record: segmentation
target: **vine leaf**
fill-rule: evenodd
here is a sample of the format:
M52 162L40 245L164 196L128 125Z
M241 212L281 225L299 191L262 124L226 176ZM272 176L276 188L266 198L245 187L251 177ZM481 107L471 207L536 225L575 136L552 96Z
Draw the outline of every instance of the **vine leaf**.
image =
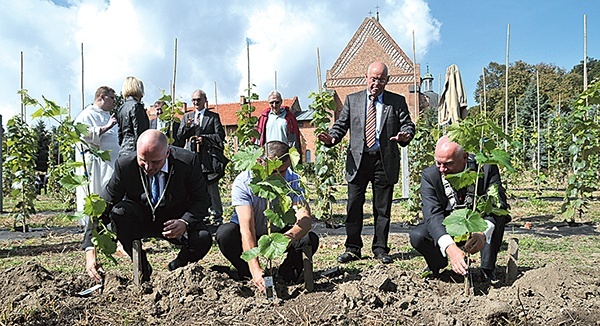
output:
M443 222L449 235L454 237L461 236L465 234L476 232L484 232L487 228L487 224L483 218L482 218L480 213L465 208L453 211L449 216L445 218Z

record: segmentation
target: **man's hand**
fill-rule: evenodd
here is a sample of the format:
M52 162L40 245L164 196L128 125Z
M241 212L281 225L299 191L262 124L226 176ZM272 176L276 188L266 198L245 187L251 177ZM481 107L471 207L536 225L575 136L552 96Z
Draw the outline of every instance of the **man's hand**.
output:
M411 134L407 132L399 132L396 136L390 137L389 141L400 142L406 142L410 141L411 137Z
M334 140L332 136L325 132L322 132L316 137L325 144L327 145L331 145L333 144Z
M446 249L446 253L449 258L451 266L454 272L460 275L466 275L467 273L468 266L465 261L465 253L455 244L450 244Z
M250 268L250 269L252 276L252 280L254 284L258 289L261 293L265 293L266 290L263 276L264 272L262 268L258 267L254 268Z
M479 232L480 233L472 233L470 238L467 241L465 245L465 249L468 253L473 254L474 254L482 250L485 245L486 241L486 237L483 233Z
M97 268L95 250L91 249L93 250L86 250L86 270L89 276L98 283L102 281L103 278L101 274L103 274L103 270L101 268Z
M187 224L180 219L174 219L164 222L164 226L162 234L165 238L174 239L179 237L183 235L185 232L187 228Z
M109 129L111 128L118 123L116 118L114 113L110 118L109 121L106 126L108 130Z

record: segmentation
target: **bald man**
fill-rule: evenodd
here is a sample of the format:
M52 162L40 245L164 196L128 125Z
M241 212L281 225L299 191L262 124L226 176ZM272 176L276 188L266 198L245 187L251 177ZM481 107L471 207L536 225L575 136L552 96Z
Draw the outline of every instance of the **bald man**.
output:
M411 245L424 256L430 271L434 277L439 276L439 271L447 266L449 261L454 272L460 275L467 275L466 254L447 232L442 222L453 210L466 207L472 208L474 197L475 185L460 189L453 189L444 177L449 174L455 174L470 169L476 172L477 168L474 157L470 155L457 143L444 136L437 143L434 156L435 164L424 170L422 174L421 188L423 221L410 232ZM481 269L483 276L488 280L493 280L497 256L502 240L505 224L510 221L510 216L498 216L490 215L484 217L489 228L483 233L473 233L471 238L465 245L465 250L473 254L481 251ZM504 187L502 185L497 165L482 165L483 177L479 178L477 188L477 196L485 195L491 185L497 184L502 209L508 208Z
M137 142L137 153L132 153L122 156L116 161L114 173L101 196L108 204L103 217L106 222L111 221L116 226L117 239L122 243L124 250L132 257L132 241L150 237L163 238L174 244L182 246L178 256L168 264L168 269L173 270L199 260L206 255L212 244L212 238L206 226L201 220L207 215L210 200L207 194L206 181L201 169L197 155L185 149L169 146L166 136L158 130L150 129L142 133ZM87 228L83 246L86 251L86 269L89 276L98 281L102 280L97 269L95 255L91 241L91 228ZM143 251L142 256L142 280L148 281L152 270Z
M388 242L394 185L399 181L400 155L399 147L406 147L414 137L415 125L411 120L406 101L403 96L385 90L389 77L387 66L381 62L373 62L369 66L365 75L366 89L348 95L339 117L328 132L321 132L317 138L329 147L339 144L349 131L350 135L346 163L346 178L348 182L348 193L347 214L345 223L346 231L345 251L337 259L340 264L360 259L363 242L361 236L363 225L363 210L368 183L371 183L373 197L372 208L374 223L374 233L371 249L375 258L385 264L393 263L393 258L389 254Z

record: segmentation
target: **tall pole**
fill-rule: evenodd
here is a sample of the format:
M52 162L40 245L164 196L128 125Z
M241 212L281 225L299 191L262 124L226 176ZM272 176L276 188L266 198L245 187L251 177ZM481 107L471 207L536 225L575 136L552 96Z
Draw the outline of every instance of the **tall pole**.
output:
M417 86L417 78L418 78L416 70L417 66L416 56L415 35L413 29L412 34L413 58L413 68L414 90L414 103L415 107L414 112L414 119L415 121L419 119L419 100L418 102L419 96Z
M483 106L484 118L488 117L487 116L487 107L486 88L486 80L485 67L482 67L483 85Z
M248 102L248 106L249 105L251 94L251 88L250 69L250 56L249 51L250 39L248 38L246 38L247 48L247 59L248 67L247 65L248 73L248 84L247 93L248 99L247 97Z
M218 106L218 100L217 87L217 83L215 80L214 84L214 88L215 104L215 110L217 114L219 113Z
M541 139L540 135L541 131L540 126L540 103L539 82L539 72L540 71L536 70L537 95L537 157L537 164L538 186L539 184L540 165L541 159L541 152L540 139Z
M318 47L317 48L317 77L319 94L322 93L322 81L321 70L320 55L320 51Z
M172 89L171 90L172 102L175 103L176 76L177 64L177 38L175 38L174 47L174 65Z
M583 69L583 82L584 90L587 90L588 85L587 70L587 14L584 14L584 36L583 34L584 41L584 48Z
M82 111L85 107L84 84L84 47L82 42L81 45L81 96L82 104L81 109Z
M24 88L24 55L22 50L21 53L21 70L20 89L23 90ZM23 94L21 94L21 118L24 122L25 120L25 106L23 102L24 98Z
M505 124L504 122L505 129L505 133L508 134L508 87L509 65L509 56L510 34L510 24L508 24L507 31L506 55L505 66L506 64L505 71ZM504 142L505 146L505 151L507 148L507 143L506 141Z
M277 71L275 71L274 74L274 90L277 91Z

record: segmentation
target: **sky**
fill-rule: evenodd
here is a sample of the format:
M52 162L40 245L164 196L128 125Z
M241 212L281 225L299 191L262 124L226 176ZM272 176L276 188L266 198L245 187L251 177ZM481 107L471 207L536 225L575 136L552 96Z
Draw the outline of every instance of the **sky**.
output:
M302 0L257 0L247 1L225 0L0 0L0 111L3 123L20 112L21 56L23 52L23 82L31 97L41 99L42 95L65 107L70 106L73 117L92 101L96 88L103 85L111 86L119 93L126 76L136 76L144 82L146 93L143 100L149 107L161 94L161 90L168 91L174 78L175 42L177 38L177 60L175 80L176 97L189 103L192 92L197 88L206 91L210 104L238 102L248 86L248 48L250 60L250 78L255 93L263 100L274 87L286 98L298 96L302 108L307 109L312 100L307 97L309 93L318 90L317 73L317 47L319 51L323 79L365 18L379 14L381 24L410 58L421 64L421 76L429 69L434 78L434 91L443 83L446 68L453 63L459 66L470 106L475 105L474 91L483 67L492 62L505 63L508 24L510 28L509 63L521 60L531 64L550 63L569 70L583 60L583 16L587 14L587 56L600 59L600 0L504 0L500 1L432 0ZM413 54L413 31L417 53ZM28 116L35 109L27 107ZM84 90L82 99L82 69Z

